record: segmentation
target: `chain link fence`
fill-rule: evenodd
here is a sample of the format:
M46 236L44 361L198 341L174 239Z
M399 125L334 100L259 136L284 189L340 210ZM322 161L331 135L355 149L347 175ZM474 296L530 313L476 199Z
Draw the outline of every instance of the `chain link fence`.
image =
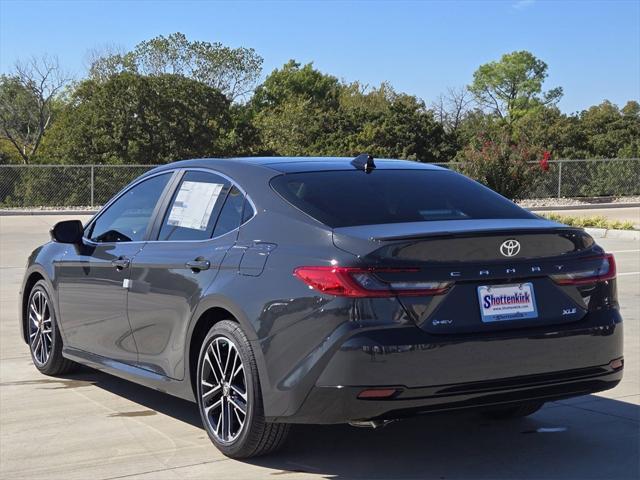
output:
M151 165L0 165L0 208L63 207L96 207L103 204L132 180L155 166ZM548 170L539 172L534 183L530 187L525 198L596 197L616 197L640 195L640 159L596 159L592 160L550 160ZM452 162L439 164L460 172L463 164Z

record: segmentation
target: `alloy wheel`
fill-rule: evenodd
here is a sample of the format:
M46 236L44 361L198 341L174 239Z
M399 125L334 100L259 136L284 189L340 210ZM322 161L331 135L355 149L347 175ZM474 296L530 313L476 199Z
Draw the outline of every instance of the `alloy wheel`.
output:
M208 346L202 361L200 384L200 390L202 406L209 429L219 443L228 444L236 440L242 431L247 419L248 402L245 370L237 346L228 338L221 336L215 338Z
M34 360L38 366L42 366L46 364L51 354L53 344L52 331L52 324L51 309L46 295L41 290L37 290L31 298L29 306L29 341L31 350Z

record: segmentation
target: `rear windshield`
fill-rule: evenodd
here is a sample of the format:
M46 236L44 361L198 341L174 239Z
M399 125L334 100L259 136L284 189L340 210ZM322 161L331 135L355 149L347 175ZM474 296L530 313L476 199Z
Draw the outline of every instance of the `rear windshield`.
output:
M536 217L489 189L459 174L442 170L379 170L366 174L361 171L325 171L288 174L276 177L271 182L272 187L291 204L323 223L333 228L363 225L446 220L481 219L524 219Z

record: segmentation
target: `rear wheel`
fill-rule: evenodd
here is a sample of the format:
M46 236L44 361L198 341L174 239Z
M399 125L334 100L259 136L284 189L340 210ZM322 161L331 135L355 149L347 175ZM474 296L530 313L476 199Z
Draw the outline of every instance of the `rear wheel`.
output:
M202 345L199 356L197 375L197 398L201 417L206 430L212 442L224 454L233 458L247 458L266 454L274 451L284 444L289 428L287 424L270 423L265 420L258 373L254 355L248 340L236 322L225 320L216 324L209 332Z
M34 364L39 371L47 375L59 375L67 373L73 369L74 363L62 356L63 342L57 323L57 319L51 299L47 291L45 282L41 280L35 284L30 293L27 311L27 332L31 356Z
M531 402L524 402L507 406L492 407L482 411L482 414L486 417L494 419L510 419L526 417L536 412L542 408L544 404L544 402L529 401Z

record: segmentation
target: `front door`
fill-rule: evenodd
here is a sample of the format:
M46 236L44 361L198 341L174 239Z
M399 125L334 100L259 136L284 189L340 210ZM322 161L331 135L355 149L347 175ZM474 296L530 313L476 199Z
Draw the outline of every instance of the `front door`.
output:
M132 261L144 246L145 237L156 206L163 193L172 174L164 173L139 182L127 190L108 206L86 227L82 246L70 246L60 261L55 265L59 291L60 319L66 346L127 363L136 363L137 351L126 312L127 289Z

